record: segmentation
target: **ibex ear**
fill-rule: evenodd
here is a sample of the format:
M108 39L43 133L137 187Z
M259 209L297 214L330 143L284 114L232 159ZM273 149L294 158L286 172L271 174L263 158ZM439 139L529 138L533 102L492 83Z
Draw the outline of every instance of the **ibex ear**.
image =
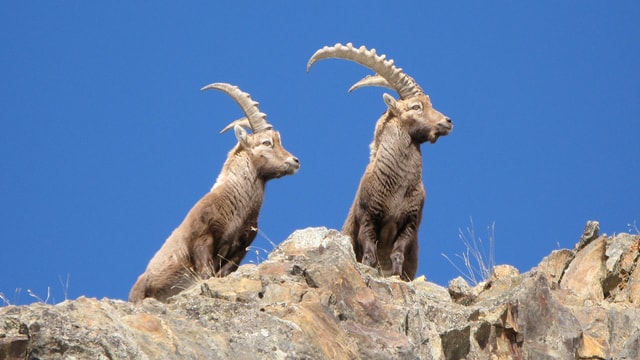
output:
M386 104L391 112L397 115L398 114L398 110L397 101L390 95L386 93L383 94L383 99Z
M237 139L240 144L244 147L248 147L249 145L247 139L247 131L241 126L237 124L234 127L234 132Z

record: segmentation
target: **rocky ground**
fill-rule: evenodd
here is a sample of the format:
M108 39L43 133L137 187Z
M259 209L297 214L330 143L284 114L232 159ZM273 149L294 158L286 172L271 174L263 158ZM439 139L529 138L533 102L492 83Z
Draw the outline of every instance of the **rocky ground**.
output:
M203 281L169 300L167 304L149 298L137 306L120 300L80 298L55 305L38 304L0 307L0 359L640 359L640 235L599 236L596 222L590 222L576 248L554 251L531 271L521 274L514 268L506 265L495 267L492 278L472 288L461 278L453 279L447 289L419 278L409 284L393 278L379 278L375 270L356 263L349 239L334 230L311 228L295 232L272 252L267 260L258 265L245 265L228 277Z

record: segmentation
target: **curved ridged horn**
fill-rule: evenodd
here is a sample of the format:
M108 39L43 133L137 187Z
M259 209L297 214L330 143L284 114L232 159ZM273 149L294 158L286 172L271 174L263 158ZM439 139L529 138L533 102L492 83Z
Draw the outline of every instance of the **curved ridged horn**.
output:
M248 119L249 118L244 117L239 119L238 119L230 123L224 128L220 131L220 134L222 134L230 129L231 129L237 125L241 126L247 129L251 129L251 125Z
M268 124L266 120L266 114L260 112L257 102L253 101L248 93L243 92L236 86L226 83L213 83L201 88L201 90L216 89L226 93L239 105L245 114L247 122L242 122L242 119L237 120L228 125L223 131L225 131L237 124L246 126L248 124L254 133L261 132L272 128L272 125Z
M388 83L388 81L381 76L377 74L375 75L368 75L350 87L348 91L350 93L355 90L362 87L371 86L375 86L387 88L392 90L396 90Z
M316 61L329 58L339 58L356 62L371 69L387 82L384 86L388 85L398 93L402 99L408 98L424 92L413 78L404 73L401 68L394 67L394 60L385 60L386 55L377 56L375 49L368 50L363 46L356 48L350 43L343 45L339 43L331 47L326 46L318 50L309 60L307 66L307 73ZM355 88L373 84L366 82ZM381 82L375 82L375 85L381 86ZM361 83L360 80L356 85Z

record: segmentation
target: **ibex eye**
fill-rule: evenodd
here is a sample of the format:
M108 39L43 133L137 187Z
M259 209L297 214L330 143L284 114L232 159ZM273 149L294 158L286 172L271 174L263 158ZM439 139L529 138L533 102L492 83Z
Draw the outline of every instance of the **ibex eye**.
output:
M418 104L414 104L411 108L413 110L420 110L421 108L422 107Z
M269 140L263 140L262 145L270 147L272 146L272 142Z

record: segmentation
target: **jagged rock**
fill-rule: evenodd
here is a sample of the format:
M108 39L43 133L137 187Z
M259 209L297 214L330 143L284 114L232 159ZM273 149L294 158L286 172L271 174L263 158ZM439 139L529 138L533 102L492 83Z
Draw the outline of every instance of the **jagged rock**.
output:
M615 299L623 302L627 301L631 303L636 306L640 306L640 266L638 266L638 260L636 260L636 264L633 271L628 278L626 286L621 289Z
M578 252L592 241L598 238L599 234L599 222L595 221L589 220L586 224L582 235L580 239L576 244L573 250L574 254Z
M149 298L137 305L118 300L80 298L55 305L38 304L0 308L0 359L197 359L220 358L251 359L630 359L640 357L640 307L638 303L638 254L640 235L597 236L575 252L568 250L555 251L531 271L521 274L509 265L496 267L491 278L472 288L461 278L452 280L448 290L420 278L408 283L395 278L382 278L365 266L355 262L350 240L334 230L311 228L295 232L275 249L260 265L244 265L227 277L204 280L163 303Z
M489 289L493 289L492 292L503 292L504 290L513 286L512 281L518 282L519 271L515 267L508 265L498 265L493 267L491 277L487 280L479 283L472 287L460 276L455 278L449 282L448 292L455 303L465 305L469 305L474 302L480 293L486 296Z
M456 303L464 305L469 305L474 301L477 296L477 293L460 275L449 282L448 291L451 297Z
M501 293L517 285L522 279L519 275L519 271L514 267L509 265L499 265L493 267L491 276L482 286L482 291L487 292L489 289L491 293Z
M599 301L604 300L604 293L602 287L602 283L606 275L605 260L606 237L600 237L591 242L579 251L569 265L561 281L560 286L573 292L581 298Z
M640 285L636 279L639 270L635 271L635 276L633 273L636 268L636 264L640 255L640 237L626 234L621 234L615 237L616 241L612 241L612 237L607 239L606 250L605 254L606 258L605 264L606 276L603 282L603 288L604 296L613 298L617 301L625 302L630 300L637 302L640 298L640 292L638 292L638 286Z
M556 284L558 284L563 276L564 272L569 264L573 259L575 255L573 251L566 249L562 249L558 250L555 250L549 255L543 259L537 267L537 271L538 271L546 275L548 279Z
M489 280L490 282L494 282L503 281L510 279L519 275L519 270L514 267L510 265L498 265L493 267L491 276Z

